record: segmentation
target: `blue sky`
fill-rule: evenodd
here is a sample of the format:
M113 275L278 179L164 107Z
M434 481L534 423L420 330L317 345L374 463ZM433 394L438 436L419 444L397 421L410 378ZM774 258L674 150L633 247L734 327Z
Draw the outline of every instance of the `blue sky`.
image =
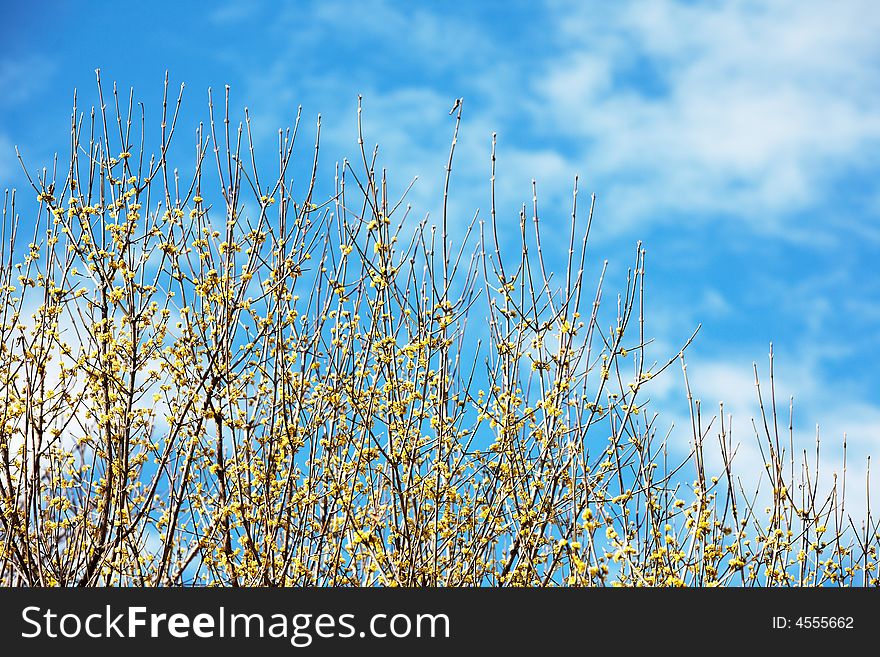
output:
M166 69L174 86L187 83L180 138L186 140L206 113L207 88L231 84L233 107L249 106L259 143L270 153L279 127L290 125L300 104L308 130L322 113L325 166L356 152L356 95L363 94L366 138L381 145L384 163L402 191L412 176L420 176L410 200L418 214L436 213L452 124L447 113L456 97L465 97L465 108L454 173L452 214L460 228L487 206L490 133L498 132L498 207L515 223L518 206L531 200L531 178L536 179L546 223L566 226L573 176L579 173L581 191L598 195L593 255L609 259L617 277L631 262L635 242L642 239L648 252L648 328L658 357L673 355L699 322L704 326L687 359L693 392L712 408L722 398L745 442L754 408L753 360L765 371L768 343L773 340L780 398L794 394L798 434L810 445L818 422L830 444L848 433L852 471L880 442L880 389L875 384L880 358L880 280L876 267L880 242L880 10L870 1L707 2L662 0L641 2L290 2L228 0L211 3L42 3L38 11L19 3L5 5L0 38L0 187L24 187L12 146L18 145L31 169L50 163L54 151L66 148L72 90L78 87L82 106L95 103L94 68L143 101L156 124ZM654 397L669 423L684 417L680 369L656 382ZM759 458L744 448L742 459Z

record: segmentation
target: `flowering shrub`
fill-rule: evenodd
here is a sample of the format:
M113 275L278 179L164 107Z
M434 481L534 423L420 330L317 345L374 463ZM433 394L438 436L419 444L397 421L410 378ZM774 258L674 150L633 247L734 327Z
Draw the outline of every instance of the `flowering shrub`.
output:
M877 584L877 528L870 516L852 527L836 497L820 498L808 471L796 478L776 429L775 405L763 439L771 491L762 498L739 482L724 424L718 433L725 467L716 477L706 471L703 456L707 430L693 401L693 445L686 463L669 463L669 451L645 405L644 386L680 355L660 365L648 363L643 309L645 252L639 246L608 325L600 314L604 271L594 289L584 280L594 197L586 213L578 207L577 180L565 250L543 246L537 199L505 235L495 211L493 147L490 218L471 225L454 248L447 202L456 138L452 138L440 225L414 219L403 200L389 199L386 175L360 141L360 164L339 163L331 189L319 199L318 139L306 185L291 179L297 129L279 133L277 168L270 176L257 163L249 116L235 128L230 124L228 91L222 120L211 101L206 128L198 127L196 164L186 177L170 161L181 100L163 107L160 149L150 156L130 103L109 116L99 76L99 108L83 118L74 106L69 164L31 180L38 204L34 220L19 221L15 193L7 194L3 214L0 347L0 577L5 585L340 585L427 586L766 585ZM453 108L457 136L462 107Z

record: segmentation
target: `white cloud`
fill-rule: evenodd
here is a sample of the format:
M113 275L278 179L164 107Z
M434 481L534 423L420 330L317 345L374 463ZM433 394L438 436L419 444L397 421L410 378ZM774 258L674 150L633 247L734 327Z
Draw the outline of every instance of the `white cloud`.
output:
M563 5L558 13L565 46L559 55L544 61L532 82L537 95L534 112L553 116L557 128L591 145L581 151L591 171L614 183L609 192L611 205L631 219L649 220L667 210L692 214L717 212L738 214L761 230L773 227L766 214L782 215L807 207L830 191L822 186L830 173L852 162L880 138L880 116L875 109L880 98L880 47L872 36L880 30L880 15L866 3L777 2L773 3L687 3L661 0L647 3L627 3L603 10Z

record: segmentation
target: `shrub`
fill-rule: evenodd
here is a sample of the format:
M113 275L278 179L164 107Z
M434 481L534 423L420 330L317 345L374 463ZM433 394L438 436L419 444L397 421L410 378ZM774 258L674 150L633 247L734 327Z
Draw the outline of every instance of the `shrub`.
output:
M0 480L0 572L6 585L519 585L754 585L876 584L877 528L870 517L850 532L838 497L820 498L809 472L795 479L791 451L779 442L775 413L764 421L769 497L747 492L733 472L733 447L722 423L719 434L724 470L712 477L703 463L707 430L692 399L693 447L685 463L669 463L670 452L642 392L652 377L679 359L649 364L643 312L645 252L639 245L611 317L600 315L605 268L595 288L586 287L587 246L596 197L585 214L578 207L577 179L565 247L542 245L538 204L522 209L515 234L505 234L495 208L493 136L490 220L462 225L448 215L449 184L462 105L457 102L439 226L415 218L403 199L390 199L386 173L359 133L360 163L342 162L326 195L319 177L320 123L305 185L292 180L298 126L279 134L277 168L268 178L255 153L249 114L233 128L227 90L222 120L210 100L208 122L196 130L197 152L190 178L171 165L181 100L163 105L159 153L148 156L144 124L114 91L110 114L98 76L99 107L84 116L73 103L69 164L30 179L38 202L33 221L19 221L15 191L6 195L3 215ZM27 227L35 231L25 249L19 233ZM685 468L693 468L694 482L683 487Z

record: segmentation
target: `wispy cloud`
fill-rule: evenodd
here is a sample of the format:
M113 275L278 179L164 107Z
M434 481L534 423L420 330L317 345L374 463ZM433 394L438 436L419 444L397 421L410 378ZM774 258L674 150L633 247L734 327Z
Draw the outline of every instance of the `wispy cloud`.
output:
M220 3L208 13L208 19L211 23L216 24L228 25L254 16L260 8L260 3L256 0L227 0L226 2Z
M42 56L30 56L22 59L7 58L0 60L0 104L1 108L17 106L27 101L36 93L47 86L54 67L50 60Z
M660 0L644 3L616 3L601 7L557 3L561 47L558 54L540 63L532 82L536 97L534 112L553 117L553 126L590 145L577 151L610 186L610 203L632 221L645 222L673 211L691 216L715 213L735 214L759 229L779 228L774 221L810 206L833 191L828 183L831 174L862 159L880 141L880 117L875 109L880 98L880 47L874 36L880 29L880 15L866 2L835 4L789 0L772 3L692 3Z
M396 3L385 0L371 0L366 2L348 3L319 2L314 4L307 25L335 34L341 46L347 44L353 51L361 51L361 56L350 63L358 67L358 60L369 61L375 57L386 58L394 53L403 58L396 65L412 65L424 72L443 71L458 75L462 64L474 64L474 58L482 59L491 48L487 34L476 25L460 17L457 12L440 12L411 3ZM287 11L286 20L297 22L302 20L299 12Z

